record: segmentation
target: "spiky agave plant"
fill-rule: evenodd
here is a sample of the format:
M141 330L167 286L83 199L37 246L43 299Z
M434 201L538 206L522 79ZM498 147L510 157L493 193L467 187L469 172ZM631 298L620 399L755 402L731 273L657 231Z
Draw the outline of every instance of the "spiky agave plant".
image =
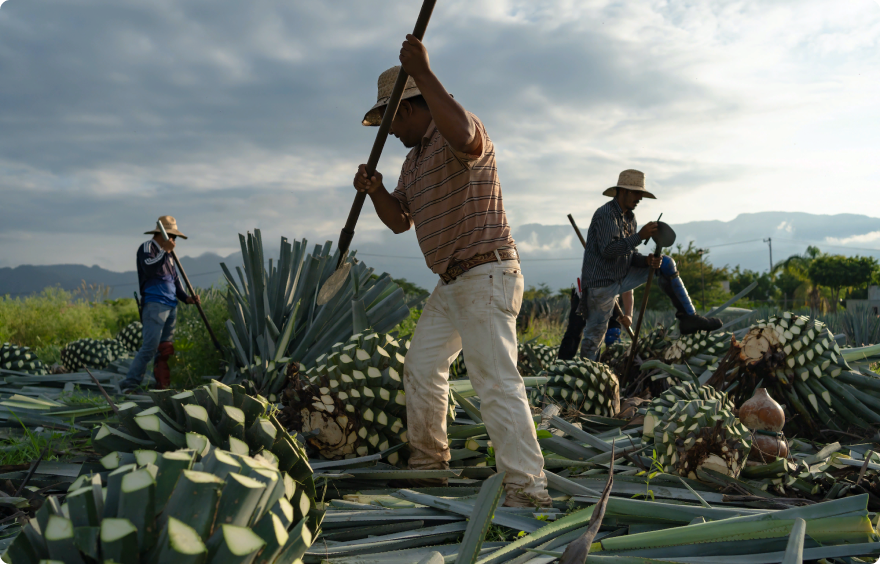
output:
M664 361L673 365L679 364L684 365L687 370L692 371L699 376L707 370L714 371L717 367L717 363L729 351L731 344L731 334L726 332L710 333L702 331L691 335L682 336L671 343L662 354Z
M394 445L406 442L406 395L403 389L403 365L409 342L399 341L387 334L366 332L354 335L346 342L333 345L331 352L318 358L313 366L302 374L299 386L285 391L283 416L288 424L310 436L307 440L323 457L333 459L360 456L383 451ZM400 462L400 453L394 452L387 459L393 464Z
M537 343L526 342L518 344L518 369L521 375L526 376L535 375L544 370L556 361L559 349L559 346L550 346Z
M116 359L116 356L111 348L106 345L103 341L89 338L85 338L68 343L61 351L60 355L62 363L68 371L74 372L84 369L100 369L107 366Z
M823 323L815 319L787 312L779 316L755 323L741 341L734 341L726 356L719 362L717 370L707 383L719 389L730 389L736 403L743 402L760 382L778 402L787 404L791 410L802 416L795 421L801 424L805 431L817 432L819 428L845 430L848 426L864 429L880 425L880 399L853 386L860 381L857 375L850 378L848 365L832 334Z
M130 352L125 345L116 339L104 339L100 341L109 351L114 358L114 360L124 357L130 356Z
M647 332L643 332L639 339L636 350L637 356L643 361L660 358L670 345L670 339L668 335L668 329L660 325ZM613 367L622 371L631 350L631 342L620 340L607 348L603 355L604 362Z
M226 324L233 346L229 372L222 381L230 385L250 379L258 392L272 399L287 385L285 371L289 362L312 365L316 358L327 352L334 343L346 340L353 334L370 326L379 331L389 331L409 315L404 292L386 273L373 279L373 270L350 255L345 260L351 264L351 276L337 293L324 305L317 304L318 292L335 271L338 260L338 250L331 253L331 241L308 252L306 240L290 242L282 237L278 263L265 259L260 229L251 234L239 235L244 268L237 268L238 278L234 277L225 264L221 264L228 284L227 303L230 319ZM355 321L363 325L356 328Z
M193 450L167 452L146 463L140 463L129 453L113 453L131 462L118 467L103 478L99 475L83 476L72 485L62 506L56 498L50 498L29 522L4 555L5 561L15 564L38 563L49 559L67 563L112 562L120 564L169 563L227 564L232 563L290 564L301 558L317 533L317 520L309 527L309 518L291 504L297 490L272 463L212 448L201 460Z
M680 400L669 408L654 428L654 439L659 462L667 473L674 473L697 480L699 469L709 469L736 477L745 463L749 447L748 439L751 434L725 406L724 400L711 399L707 400Z
M620 408L619 386L617 378L607 365L580 358L573 360L555 360L545 371L549 379L546 384L533 390L530 400L535 405L539 405L545 400L561 403L585 413L609 417L616 415Z
M724 392L719 392L710 386L699 386L688 381L671 387L658 396L652 399L651 403L640 411L644 413L643 437L653 439L655 435L654 430L658 423L663 420L666 413L678 406L680 401L703 400L718 400L724 409L732 411L735 407Z
M144 327L140 321L134 321L119 331L116 338L128 352L136 352L141 348L143 340L142 332Z
M274 462L279 469L301 485L314 505L315 487L311 468L304 450L270 412L267 400L263 396L247 394L241 385L227 386L219 382L214 381L190 391L154 390L149 392L156 405L145 409L133 401L118 405L120 429L103 424L93 432L93 446L101 452L133 452L141 450L170 451L188 447L200 453L208 451L212 448L221 448L240 456L261 456Z
M8 370L36 375L44 375L47 373L44 365L34 352L27 347L23 347L4 342L0 347L0 368Z

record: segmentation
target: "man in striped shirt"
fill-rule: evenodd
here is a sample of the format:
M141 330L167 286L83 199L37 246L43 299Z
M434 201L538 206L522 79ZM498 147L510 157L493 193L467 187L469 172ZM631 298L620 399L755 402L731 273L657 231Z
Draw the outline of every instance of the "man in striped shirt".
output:
M624 316L618 321L625 326L631 325L633 308L633 289L646 283L649 269L657 269L658 284L671 300L676 310L681 334L690 334L699 331L711 331L722 327L721 320L697 315L672 258L668 256L657 257L641 255L637 250L638 245L652 237L657 230L657 222L649 222L637 231L637 224L633 211L643 197L655 199L654 195L645 189L645 174L636 170L626 170L620 173L618 184L606 190L603 194L614 198L595 212L588 231L582 269L582 296L578 312L587 319L581 349L581 357L595 359L613 311L615 298L620 295Z
M409 466L414 469L448 469L450 457L446 428L449 366L463 348L470 381L481 399L481 414L494 447L497 470L505 472L506 506L519 507L550 506L543 461L522 379L517 370L516 318L522 302L523 276L504 210L496 166L494 146L481 121L455 101L432 72L424 44L409 34L399 54L403 68L410 76L390 132L410 149L393 194L387 191L378 172L368 178L363 164L354 178L355 189L369 194L380 219L395 233L407 231L413 225L428 267L441 278L424 308L406 358L403 377L407 398L407 423L410 452ZM397 66L380 75L378 101L364 118L364 125L379 125L398 71ZM439 485L445 480L420 480L411 485Z

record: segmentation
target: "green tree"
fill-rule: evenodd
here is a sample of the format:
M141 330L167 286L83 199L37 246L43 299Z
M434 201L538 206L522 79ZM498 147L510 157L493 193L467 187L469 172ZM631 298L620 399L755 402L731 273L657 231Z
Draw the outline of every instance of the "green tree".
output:
M792 297L809 306L811 310L818 312L821 308L822 296L819 288L810 277L808 272L811 262L824 255L818 247L808 246L804 254L791 256L773 266L773 274L788 273L789 279L796 278L801 282L793 292Z
M860 288L870 283L877 265L876 259L869 257L848 257L841 255L823 255L812 260L807 269L807 274L815 286L823 286L831 290L832 311L836 311L839 301L840 293L843 288Z
M523 296L523 300L531 300L539 298L547 298L551 297L556 293L545 283L540 283L538 287L530 284L525 290Z
M742 270L737 265L730 274L730 290L732 294L736 294L743 290L752 283L757 281L758 285L748 294L747 299L755 301L762 301L766 302L774 299L777 290L773 280L769 272L761 273L747 269Z
M706 310L713 304L719 304L729 298L729 293L722 288L721 283L729 278L729 273L726 267L714 267L708 259L706 254L701 254L698 249L691 240L686 248L681 245L677 245L674 251L668 254L675 262L681 278L692 300L697 308L701 310ZM647 309L662 310L672 309L672 304L659 287L655 280L652 284ZM643 286L635 290L635 309L638 310L641 305ZM705 300L702 298L705 292Z
M781 270L774 275L774 284L782 294L783 307L788 308L790 303L793 307L796 292L800 287L804 285L804 280L788 271Z
M405 295L405 299L407 303L415 299L430 293L430 292L414 283L410 282L404 278L393 278L394 283L401 287ZM374 275L375 279L379 276Z

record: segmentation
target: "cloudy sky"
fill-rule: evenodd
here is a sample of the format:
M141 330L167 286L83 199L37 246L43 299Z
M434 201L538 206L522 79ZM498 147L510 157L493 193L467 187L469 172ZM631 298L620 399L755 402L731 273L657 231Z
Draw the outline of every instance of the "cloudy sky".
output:
M173 214L190 237L183 252L228 254L238 249L237 233L259 226L270 237L336 239L352 198L351 177L358 164L366 160L375 131L358 123L375 98L375 77L395 62L401 40L413 26L420 4L417 0L6 0L0 16L0 265L80 263L130 271L134 250L158 215ZM439 0L425 40L435 72L460 102L481 117L496 145L505 202L511 224L562 224L569 211L585 219L605 200L600 194L625 167L643 169L661 201L644 204L642 213L675 223L732 219L743 212L778 211L879 215L877 192L880 176L880 3L875 0L681 0L677 1L527 0ZM354 242L382 242L390 254L415 251L413 241L387 237L368 203ZM392 137L378 169L395 179L405 151ZM858 245L880 247L880 232L858 234Z

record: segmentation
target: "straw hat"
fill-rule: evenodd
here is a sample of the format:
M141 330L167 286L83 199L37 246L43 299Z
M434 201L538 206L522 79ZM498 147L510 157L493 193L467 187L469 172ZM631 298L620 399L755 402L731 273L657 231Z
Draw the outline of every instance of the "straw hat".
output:
M177 229L177 223L175 218L171 216L161 216L158 220L163 226L168 234L177 236L186 239L188 238ZM151 230L144 233L146 234L155 234L160 233L158 226Z
M604 190L603 195L613 197L617 196L617 189L621 188L633 191L642 192L645 198L656 199L656 197L645 189L645 174L639 170L629 169L620 173L617 185Z
M383 115L401 67L402 66L395 66L381 73L378 80L378 85L377 102L373 106L365 115L362 122L363 126L376 126L380 125ZM420 91L417 87L413 78L409 75L401 99L402 100L422 95Z

